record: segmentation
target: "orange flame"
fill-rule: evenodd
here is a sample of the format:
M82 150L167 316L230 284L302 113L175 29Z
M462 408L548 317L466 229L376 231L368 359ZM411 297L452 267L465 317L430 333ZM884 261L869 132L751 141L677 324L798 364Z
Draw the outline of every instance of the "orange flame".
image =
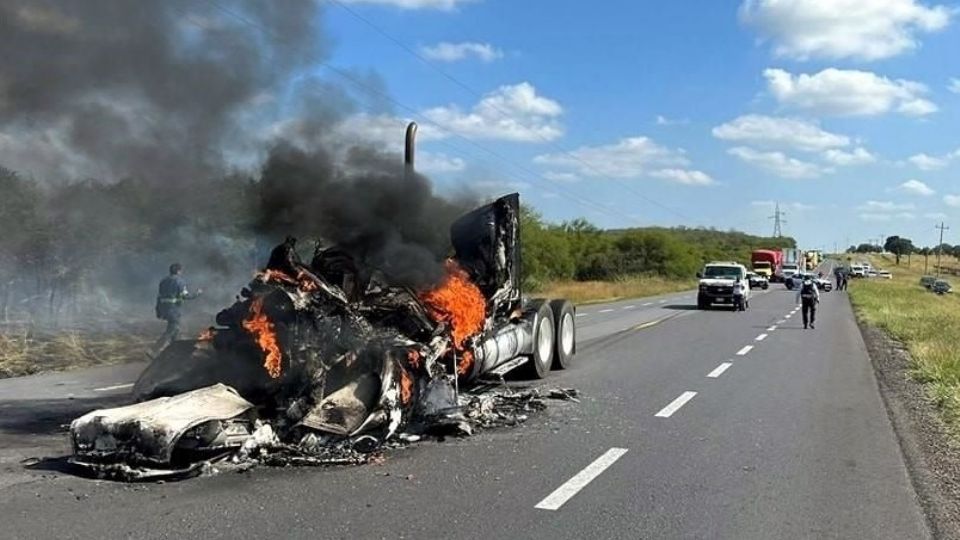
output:
M216 335L216 331L213 327L209 327L201 332L197 339L199 341L212 341Z
M274 325L263 311L263 298L257 298L252 301L249 312L250 317L243 321L242 326L256 338L258 345L266 354L264 366L271 378L278 378L281 373L281 362L282 358Z
M407 405L411 402L413 397L414 381L412 377L406 369L400 368L400 398L402 404Z
M458 373L462 375L469 373L473 363L473 354L464 350L467 339L478 334L483 328L486 315L486 304L483 294L477 286L471 282L466 272L454 260L448 260L445 265L446 275L442 283L432 290L422 294L422 299L426 306L431 317L436 321L448 323L454 348L461 353L457 368Z
M296 286L301 290L305 292L314 292L319 290L319 286L307 272L300 271L295 279L288 274L282 271L273 269L267 269L257 275L265 282L278 282Z

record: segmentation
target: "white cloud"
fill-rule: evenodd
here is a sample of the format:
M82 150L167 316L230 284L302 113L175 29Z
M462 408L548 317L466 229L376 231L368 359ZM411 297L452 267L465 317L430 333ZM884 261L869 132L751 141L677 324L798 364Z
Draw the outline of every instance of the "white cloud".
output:
M926 86L917 82L899 79L893 80L865 71L828 68L814 74L793 74L781 69L770 68L764 71L769 91L780 104L820 114L843 116L871 116L894 112L910 116L923 116L938 111L937 106L923 97L927 91Z
M625 178L637 178L646 175L651 168L659 169L689 166L689 161L680 150L673 150L660 145L647 137L639 136L622 139L615 144L591 147L587 146L565 153L539 155L534 158L534 163L573 169L583 176Z
M960 79L956 78L951 78L948 86L948 90L954 93L960 94Z
M548 171L541 175L548 180L567 183L576 182L581 179L575 174L570 172Z
M952 207L960 208L960 195L955 195L949 194L944 196L944 203Z
M467 137L525 142L551 141L562 136L563 130L557 119L562 115L563 110L559 103L538 94L535 87L529 83L525 82L515 85L507 85L487 94L468 113L453 105L430 108L422 112L425 117L449 130Z
M914 210L915 206L911 203L897 203L890 201L882 201L870 200L858 207L858 210L869 212L888 212L907 211Z
M689 119L674 119L666 117L662 115L657 115L655 118L656 125L663 126L682 125L689 124Z
M714 184L714 180L707 174L698 170L692 170L684 169L671 168L652 171L649 176L669 180L676 183L687 185L697 185L701 186Z
M825 131L815 124L801 119L750 114L742 116L712 129L714 137L725 140L767 146L786 146L793 149L808 151L819 151L850 145L850 138Z
M823 169L816 164L799 160L788 156L781 152L765 152L746 147L735 147L728 150L728 153L740 159L745 162L763 169L784 178L798 179L818 177L829 170Z
M453 62L463 60L472 56L484 62L491 62L503 57L503 52L499 49L487 43L467 42L456 43L446 42L441 42L431 46L422 46L420 49L421 54L427 58L434 60L446 62Z
M460 172L466 169L466 164L464 160L458 157L452 157L442 153L437 153L421 151L416 154L416 169L421 172L432 173L445 173Z
M349 4L366 4L391 6L406 10L427 9L452 10L452 9L471 2L475 0L340 0Z
M899 190L903 191L910 194L922 196L930 196L935 194L935 191L923 182L915 179L911 179L899 185Z
M948 165L948 159L935 157L924 153L919 153L908 158L908 161L920 169L926 171L941 169Z
M919 47L918 34L934 32L944 28L950 23L951 9L943 5L927 6L915 0L745 0L739 11L741 20L757 29L763 38L773 41L775 55L804 60L814 58L875 60L892 57Z
M824 152L823 157L825 161L837 166L854 166L872 163L876 161L876 157L862 147L859 147L850 152L836 149L831 149Z

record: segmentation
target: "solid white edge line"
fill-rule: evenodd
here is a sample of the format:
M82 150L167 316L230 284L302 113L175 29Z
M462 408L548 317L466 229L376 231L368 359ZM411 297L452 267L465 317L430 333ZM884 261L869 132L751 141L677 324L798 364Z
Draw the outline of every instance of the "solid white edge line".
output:
M126 384L121 384L93 389L94 392L105 392L114 390L127 389L133 387L135 383L124 383Z
M736 354L739 356L743 356L749 353L754 347L753 345L748 345L739 350Z
M534 508L554 511L558 509L623 456L629 450L625 448L611 448L537 504Z
M725 372L728 368L732 366L732 362L723 362L716 368L707 375L708 378L717 378Z
M697 395L697 392L687 391L682 394L665 407L655 414L656 417L668 418L694 397Z
M757 338L755 338L755 341L761 341L765 340L768 336L769 335L765 333L757 336Z

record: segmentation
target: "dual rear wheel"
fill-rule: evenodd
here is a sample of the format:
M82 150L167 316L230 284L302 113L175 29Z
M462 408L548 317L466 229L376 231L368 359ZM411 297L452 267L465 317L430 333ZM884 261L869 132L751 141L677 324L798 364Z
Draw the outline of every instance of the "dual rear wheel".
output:
M533 312L533 349L526 367L528 376L539 379L546 377L551 369L565 369L570 365L576 355L576 334L575 309L568 300L558 299L550 301L537 299L530 302L527 308L529 312Z

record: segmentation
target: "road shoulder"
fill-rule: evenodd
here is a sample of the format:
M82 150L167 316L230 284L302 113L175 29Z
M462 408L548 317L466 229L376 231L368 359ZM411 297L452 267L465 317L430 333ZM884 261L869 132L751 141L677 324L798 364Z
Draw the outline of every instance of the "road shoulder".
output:
M859 326L873 365L881 395L900 445L913 485L935 538L960 538L960 447L952 437L937 408L927 397L924 386L910 376L911 359L905 347L882 331L860 321Z

